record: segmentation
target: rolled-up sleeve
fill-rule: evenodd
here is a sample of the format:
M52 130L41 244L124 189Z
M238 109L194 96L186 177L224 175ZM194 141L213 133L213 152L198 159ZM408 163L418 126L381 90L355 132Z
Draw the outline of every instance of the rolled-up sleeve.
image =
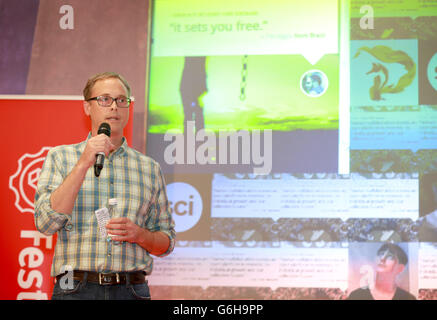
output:
M175 244L176 235L175 230L175 224L171 214L166 191L166 186L162 172L160 167L158 163L154 162L152 166L152 175L154 176L155 186L155 193L154 200L152 204L147 223L147 228L152 232L156 231L160 231L168 236L170 240L170 244L166 252L163 253L157 256L162 257L169 255L173 251Z
M39 176L35 198L35 204L34 202L35 210L34 217L35 225L38 231L46 235L52 235L67 225L70 219L69 215L57 212L52 209L50 199L52 192L56 190L63 181L63 177L56 160L56 148L52 148L48 153Z

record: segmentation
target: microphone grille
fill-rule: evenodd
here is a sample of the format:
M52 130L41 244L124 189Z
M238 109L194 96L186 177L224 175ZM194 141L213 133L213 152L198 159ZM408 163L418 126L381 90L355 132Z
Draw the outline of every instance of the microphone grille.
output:
M104 122L100 125L97 133L99 134L103 134L102 133L108 136L109 137L110 137L111 131L110 125L109 124Z

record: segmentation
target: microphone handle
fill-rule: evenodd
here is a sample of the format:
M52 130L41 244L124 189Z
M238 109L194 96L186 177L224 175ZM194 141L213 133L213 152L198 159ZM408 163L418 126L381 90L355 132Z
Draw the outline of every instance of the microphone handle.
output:
M103 167L103 163L105 155L103 152L99 152L96 156L96 161L94 167L94 172L96 177L99 177L101 171Z

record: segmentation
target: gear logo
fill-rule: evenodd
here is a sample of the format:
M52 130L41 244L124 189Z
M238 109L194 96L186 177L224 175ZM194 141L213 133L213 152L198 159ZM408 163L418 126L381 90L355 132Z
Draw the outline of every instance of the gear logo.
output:
M34 201L33 201L41 168L47 154L51 147L43 147L37 154L29 154L27 153L20 157L18 161L18 169L9 179L9 188L15 193L15 205L19 211L23 213L25 212L34 213Z

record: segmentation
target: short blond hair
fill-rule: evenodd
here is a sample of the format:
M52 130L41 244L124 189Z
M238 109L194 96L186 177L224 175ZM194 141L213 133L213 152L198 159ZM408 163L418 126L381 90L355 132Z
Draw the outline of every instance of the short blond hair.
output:
M85 100L87 100L91 98L91 93L92 89L97 81L102 80L113 78L119 79L123 84L127 90L127 94L129 99L131 94L131 89L127 81L124 77L117 73L113 72L102 72L104 73L99 73L89 78L84 89L83 90L83 95Z

